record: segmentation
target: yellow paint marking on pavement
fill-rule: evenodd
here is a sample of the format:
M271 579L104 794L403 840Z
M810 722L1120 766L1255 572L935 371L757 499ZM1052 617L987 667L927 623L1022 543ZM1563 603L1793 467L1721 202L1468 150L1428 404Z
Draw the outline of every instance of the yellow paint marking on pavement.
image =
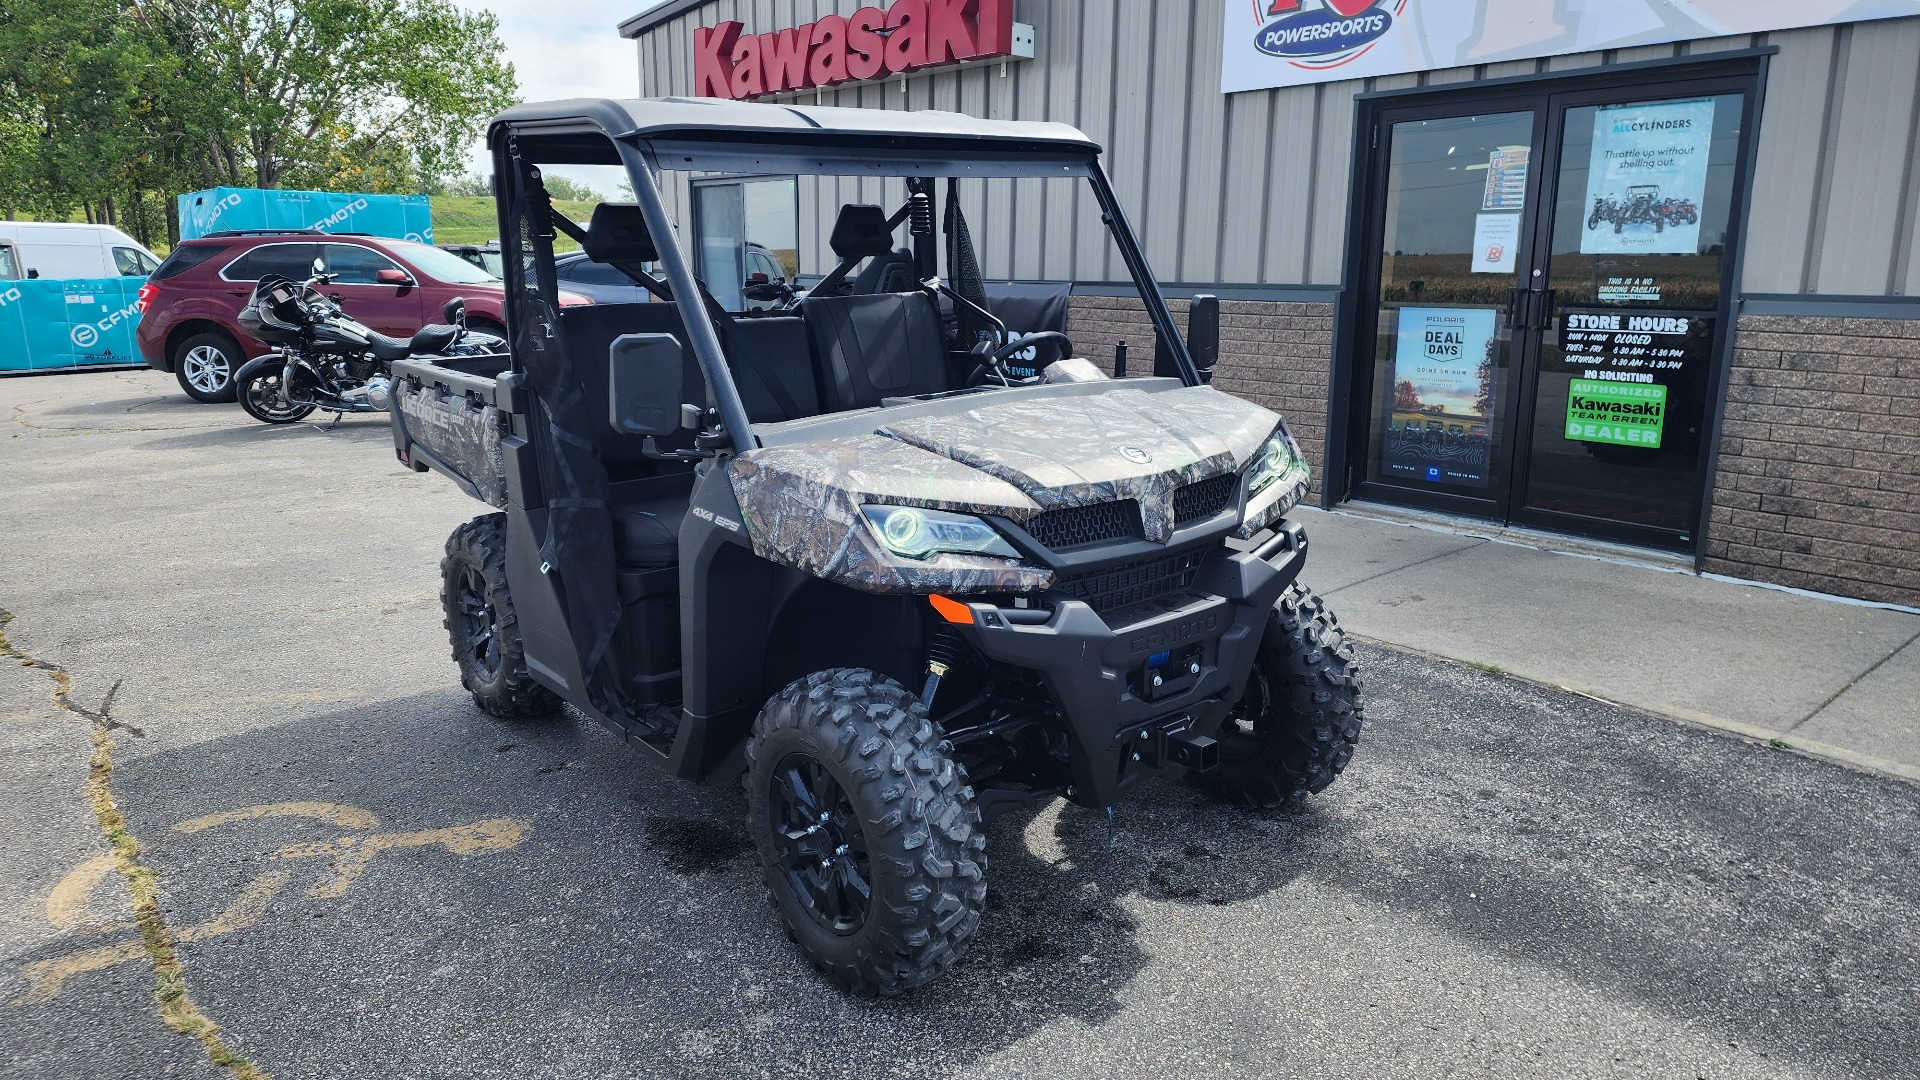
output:
M56 928L66 931L95 931L113 928L125 928L125 924L105 924L91 917L87 910L88 899L99 883L117 869L117 859L110 855L101 855L84 861L65 876L48 895L45 906L48 920Z
M44 1002L58 995L66 979L75 975L145 958L147 951L142 940L134 938L116 944L25 965L21 971L31 984L29 991L12 1003L18 1005ZM246 928L256 922L264 913L271 898L291 880L292 875L284 870L261 875L249 883L227 910L211 920L175 931L172 936L174 943L197 941Z
M329 822L344 828L370 830L378 827L378 819L368 811L342 804L298 801L258 805L207 815L176 824L173 828L177 832L196 833L225 824L281 817L300 817Z
M308 891L308 896L328 898L343 896L364 871L374 856L381 852L395 849L439 845L456 855L471 855L505 850L518 844L532 824L522 819L502 818L438 829L357 837L349 836L334 841L287 846L269 856L278 859L333 857L333 879L316 884Z

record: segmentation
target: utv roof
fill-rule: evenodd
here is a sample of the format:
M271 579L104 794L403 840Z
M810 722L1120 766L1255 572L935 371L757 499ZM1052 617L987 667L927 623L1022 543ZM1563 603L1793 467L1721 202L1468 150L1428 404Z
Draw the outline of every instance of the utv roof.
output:
M679 141L722 141L748 143L864 142L870 139L892 147L963 142L995 144L1000 153L1024 148L1057 155L1062 149L1097 155L1100 145L1071 125L1050 122L991 120L948 111L914 111L739 102L709 98L672 97L643 99L574 99L518 105L496 116L490 129L497 134L505 124L519 132L550 131L555 135L596 130L610 138Z

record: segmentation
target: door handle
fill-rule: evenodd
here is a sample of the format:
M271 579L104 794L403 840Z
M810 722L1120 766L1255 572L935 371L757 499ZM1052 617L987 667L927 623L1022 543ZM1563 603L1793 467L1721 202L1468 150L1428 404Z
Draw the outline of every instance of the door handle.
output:
M1539 298L1536 315L1537 326L1542 330L1550 329L1557 295L1556 290L1547 289L1535 293Z
M1506 316L1511 330L1525 330L1531 327L1531 314L1533 307L1532 294L1525 288L1517 287L1509 290Z

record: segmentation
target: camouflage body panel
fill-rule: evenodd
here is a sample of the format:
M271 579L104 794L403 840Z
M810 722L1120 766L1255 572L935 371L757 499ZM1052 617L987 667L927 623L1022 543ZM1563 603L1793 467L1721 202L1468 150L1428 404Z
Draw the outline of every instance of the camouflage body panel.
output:
M504 442L507 431L507 418L493 404L479 405L467 397L449 393L445 388L425 385L409 386L410 380L400 379L393 383L392 407L401 415L408 438L475 487L480 498L496 508L507 508Z
M1054 583L1051 571L992 556L937 554L918 560L894 555L882 545L860 511L863 504L905 505L1025 520L1040 512L1040 507L1010 484L951 460L876 434L793 446L756 449L733 458L727 469L755 555L863 591L881 593L1031 594L1045 591Z
M1281 423L1278 414L1202 385L1154 393L1124 388L1087 396L988 403L956 415L907 419L880 428L881 433L1012 484L1043 510L1135 499L1141 508L1145 539L1163 544L1174 530L1174 493L1185 485L1242 469Z
M1241 524L1234 534L1237 538L1248 539L1279 520L1305 498L1310 486L1310 471L1291 432L1283 430L1280 437L1285 439L1293 463L1288 470L1261 491L1247 498Z

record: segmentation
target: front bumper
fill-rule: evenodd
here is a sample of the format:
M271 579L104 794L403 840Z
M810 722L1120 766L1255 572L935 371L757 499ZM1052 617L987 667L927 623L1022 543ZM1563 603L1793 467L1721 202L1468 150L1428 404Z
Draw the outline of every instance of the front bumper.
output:
M1069 741L1070 801L1090 807L1111 806L1126 789L1165 766L1147 747L1161 747L1169 730L1210 736L1239 700L1274 606L1304 565L1308 538L1300 525L1285 521L1274 524L1274 535L1249 551L1222 550L1202 564L1192 587L1124 615L1125 621L1113 626L1085 602L1064 600L1050 610L1005 608L989 603L971 603L972 623L958 628L990 660L1038 672L1049 692Z

